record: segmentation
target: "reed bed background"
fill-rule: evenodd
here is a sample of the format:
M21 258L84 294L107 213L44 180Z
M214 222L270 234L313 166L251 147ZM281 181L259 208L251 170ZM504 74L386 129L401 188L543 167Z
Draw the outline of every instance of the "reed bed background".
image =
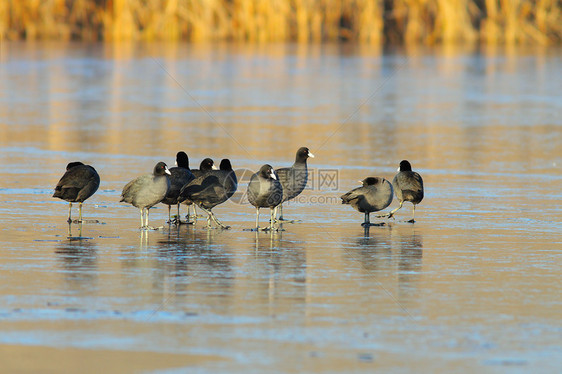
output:
M386 43L401 44L420 43L425 44L475 42L515 44L524 43L554 44L562 42L561 0L320 0L0 0L0 39L126 40L183 40L195 42L220 40L254 42L294 41L303 43L342 40L377 44Z

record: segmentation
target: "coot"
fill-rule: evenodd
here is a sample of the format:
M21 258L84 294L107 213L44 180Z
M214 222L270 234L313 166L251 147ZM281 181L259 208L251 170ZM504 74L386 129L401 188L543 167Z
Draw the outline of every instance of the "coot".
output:
M141 218L141 229L155 229L149 225L149 209L160 202L164 199L170 187L170 181L168 177L171 174L164 162L158 162L154 168L153 173L140 176L126 184L122 192L120 201L132 204L140 210ZM143 218L146 214L146 219Z
M180 193L179 201L189 200L198 206L207 213L208 217L207 219L208 227L211 228L211 219L220 227L226 229L230 228L219 221L211 211L214 207L225 202L236 192L237 186L237 178L229 160L224 158L221 162L219 170L212 170L202 174L183 187Z
M69 202L69 207L68 222L72 223L71 214L72 202L79 202L79 218L76 222L82 222L82 203L94 194L99 187L100 182L100 178L97 172L92 166L83 164L82 162L71 162L66 166L66 171L57 184L53 196Z
M356 188L341 196L342 204L348 204L360 212L365 214L363 226L382 225L380 224L371 224L370 221L369 214L386 208L391 204L393 197L393 188L389 181L380 177L369 177L360 182L364 186Z
M179 194L182 187L195 178L189 168L189 160L187 154L181 150L176 156L176 167L169 168L170 174L170 187L162 203L168 205L169 222L172 222L171 215L171 205L177 205L177 217L174 221L174 223L179 224L183 223L180 219L180 205L178 201Z
M283 189L283 202L293 199L301 193L306 186L308 179L307 158L314 158L314 156L307 147L302 147L297 151L294 164L290 167L277 169L276 172ZM282 203L279 207L279 220L284 220L283 217Z
M209 158L204 158L200 164L199 169L195 169L191 170L194 177L195 178L199 177L209 171L214 170L219 170L215 165L213 160ZM197 216L196 206L189 200L187 199L183 201L183 204L187 205L187 210L188 210L186 218L188 221L188 223L193 223L190 218L193 218L196 222ZM193 206L193 212L194 210L193 217L190 213L190 207Z
M402 160L400 163L399 172L394 178L392 183L394 188L394 191L400 203L399 207L391 211L387 216L389 218L393 216L395 212L399 210L405 201L409 201L413 204L412 219L407 222L414 223L415 221L415 211L416 205L420 203L424 196L424 190L422 177L418 173L413 171L410 163L406 160Z
M262 207L270 207L270 225L263 230L274 230L275 214L275 208L283 201L283 189L271 165L266 164L262 166L258 172L252 175L248 185L247 194L248 200L256 209L256 224L255 231L259 231L259 209Z

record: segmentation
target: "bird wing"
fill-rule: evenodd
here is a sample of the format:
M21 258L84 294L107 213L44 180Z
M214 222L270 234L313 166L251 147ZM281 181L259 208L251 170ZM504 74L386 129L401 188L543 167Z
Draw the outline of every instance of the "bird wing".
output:
M197 200L205 196L215 193L217 187L220 187L220 183L218 177L214 175L204 175L194 179L189 183L182 188L180 192L181 196L188 199L192 201Z
M418 188L422 190L423 190L423 180L421 176L416 172L413 172L413 175L414 179L418 185Z
M190 182L194 179L192 172L188 169L180 167L169 168L171 175L169 178L170 182L170 187L166 196L166 198L177 199L182 188L184 186Z
M136 178L132 180L124 186L121 195L121 199L120 201L129 203L133 203L133 196L135 196L139 190L140 186L144 184L143 181L149 178L152 178L152 174L146 174L148 175L143 175Z
M92 180L99 179L99 176L88 167L83 167L77 166L65 172L57 184L56 189L73 188L81 188Z
M358 199L364 197L364 194L363 187L358 187L341 196L340 198L342 199L342 204L349 204L353 201Z
M422 201L424 193L423 190L423 181L421 176L417 172L409 171L404 171L397 174L393 180L394 191L395 191L397 197L401 200L411 201L415 200Z
M86 185L82 188L78 194L77 199L78 201L82 201L85 200L91 196L98 190L100 182L99 177L98 178L94 178L90 179Z
M291 168L279 168L281 169L276 169L275 171L277 175L278 179L282 185L285 185L289 178L289 170L290 172Z

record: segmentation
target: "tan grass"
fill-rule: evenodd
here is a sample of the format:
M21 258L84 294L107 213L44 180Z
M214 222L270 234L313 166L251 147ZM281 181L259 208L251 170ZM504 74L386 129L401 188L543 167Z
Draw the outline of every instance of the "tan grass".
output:
M410 44L440 44L483 42L493 44L515 44L526 43L553 44L562 41L561 5L559 0L350 0L2 0L0 4L0 39L154 40L183 40L195 42L224 40L260 43L286 41L304 43L342 40L374 44L382 44L389 40Z

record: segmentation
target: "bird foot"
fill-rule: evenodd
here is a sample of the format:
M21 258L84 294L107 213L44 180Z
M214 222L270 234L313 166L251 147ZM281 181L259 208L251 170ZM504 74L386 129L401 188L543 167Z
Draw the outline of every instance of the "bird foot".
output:
M412 219L405 222L409 223L413 223L412 224L416 222L414 221L416 220Z
M271 228L266 228L262 230L265 232L277 232L284 231L286 230L281 228L275 227Z
M68 223L80 224L85 223L100 223L100 221L98 220L81 220L75 219L77 220L68 221Z
M209 230L220 229L227 230L231 228L231 226L225 225L217 225L216 227L210 226L212 225L208 225L205 227Z
M188 224L195 224L197 221L197 216L191 215L187 215L185 216L186 220L185 223Z
M386 214L375 216L377 218L386 218L388 219L393 218L394 220L394 213L388 213Z
M281 217L276 220L277 221L279 221L285 223L295 223L302 222L302 220L289 220Z
M67 236L67 239L70 241L79 241L91 239L94 239L90 237L76 236Z
M176 215L174 215L172 220L167 221L168 224L180 225L185 224L194 224L194 222L192 221L182 221L180 217Z
M184 221L178 220L176 224L179 225L185 224L190 225L192 225L196 223L193 221Z
M386 224L383 222L379 222L381 223L362 223L361 226L366 227L370 227L374 226L379 227L383 226Z
M243 231L260 232L258 231L265 232L273 232L284 231L286 230L278 228L272 227L259 228L259 227L257 228L247 229L243 229Z

